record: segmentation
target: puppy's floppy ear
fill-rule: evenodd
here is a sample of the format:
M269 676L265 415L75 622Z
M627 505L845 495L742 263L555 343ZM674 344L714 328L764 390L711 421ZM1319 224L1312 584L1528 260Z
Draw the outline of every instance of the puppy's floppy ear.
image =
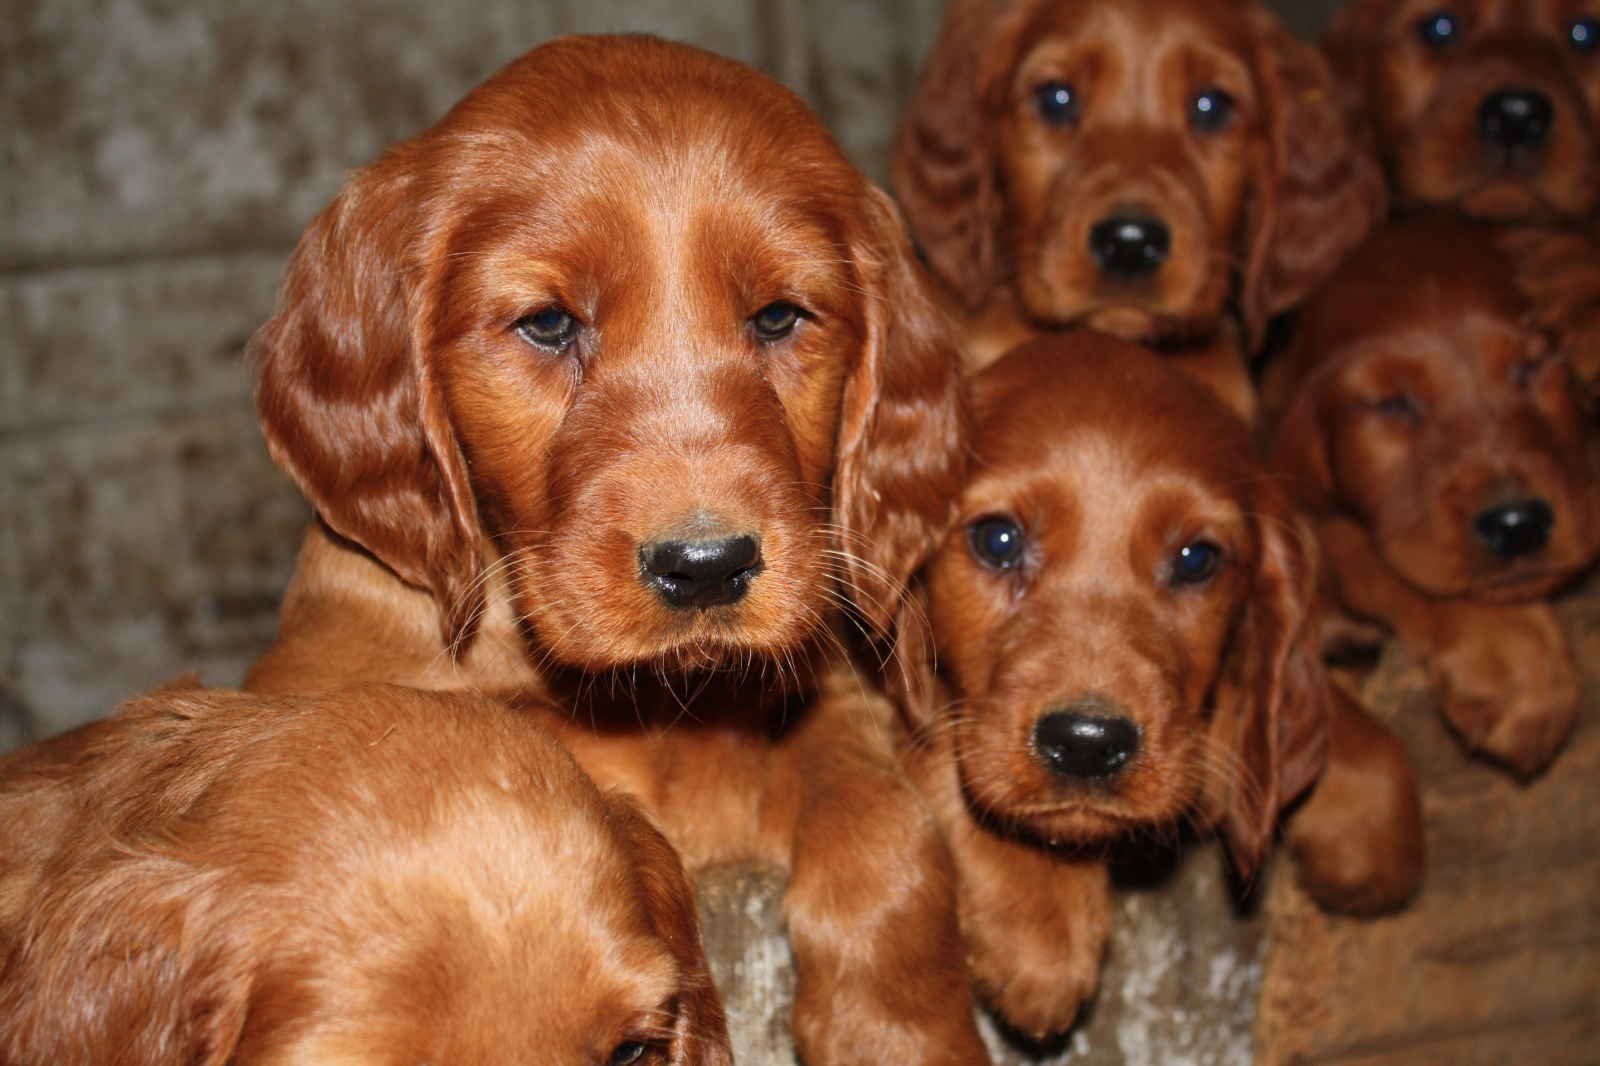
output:
M1323 395L1333 378L1334 366L1312 366L1306 374L1296 374L1300 345L1306 341L1303 335L1268 372L1264 390L1265 424L1268 457L1273 471L1287 479L1286 489L1299 504L1315 514L1329 507L1335 490L1327 440L1328 427Z
M273 458L294 478L329 528L367 549L408 583L429 590L439 604L446 643L462 650L483 595L479 587L481 530L466 469L428 365L419 327L430 312L419 247L425 237L421 191L414 187L413 146L403 146L355 176L303 236L291 260L274 317L254 336L249 350L255 366L257 411Z
M224 912L223 889L179 861L152 854L112 854L122 848L107 839L98 858L53 881L7 944L0 970L0 1060L8 1063L135 1062L175 1066L222 1066L230 1060L245 1022L252 979L242 921Z
M926 62L919 84L900 121L891 160L891 183L907 215L918 246L935 274L971 309L981 306L999 279L999 231L1003 221L1003 200L998 188L993 141L996 109L1004 104L1005 85L1016 59L1017 36L1026 13L1037 6L1030 0L956 0L947 8L938 38Z
M1315 535L1273 482L1261 480L1257 494L1258 562L1245 612L1231 636L1217 695L1212 741L1237 756L1220 769L1214 807L1236 869L1246 879L1255 873L1271 840L1279 812L1311 784L1322 771L1326 749L1329 682L1323 669L1314 610L1317 575Z
M1267 153L1250 211L1240 309L1251 349L1260 343L1268 319L1298 303L1336 268L1341 259L1381 221L1388 205L1385 184L1377 162L1357 142L1338 99L1327 63L1316 49L1292 37L1264 7L1252 14L1256 26L1255 67L1265 110Z
M636 883L657 933L665 940L678 963L682 982L671 1059L672 1066L732 1066L732 1052L723 1008L704 952L693 889L675 849L630 798L616 791L605 795L611 822L632 855Z
M860 270L866 302L866 330L861 352L844 390L833 489L834 520L840 530L851 599L872 638L887 638L906 599L908 582L946 530L963 484L968 448L968 412L957 347L949 323L929 299L928 282L919 271L893 204L879 189L869 187L866 208L867 232L854 242L853 257Z

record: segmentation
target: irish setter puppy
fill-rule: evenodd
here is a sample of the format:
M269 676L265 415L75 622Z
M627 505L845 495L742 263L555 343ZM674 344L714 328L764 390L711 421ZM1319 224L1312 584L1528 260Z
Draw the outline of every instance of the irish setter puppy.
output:
M196 689L161 692L131 703L113 717L0 759L0 1059L10 1066L179 1066L532 1062L727 1066L732 1060L721 1007L702 951L692 888L673 849L629 799L600 792L552 737L523 716L484 698L375 686L300 700Z
M963 473L965 436L958 353L926 291L890 201L856 172L798 97L742 64L645 37L567 38L537 49L489 79L432 128L358 173L300 241L275 315L253 342L260 416L271 450L319 510L284 604L278 641L247 679L257 690L316 690L355 678L538 697L564 708L553 724L595 779L638 796L694 869L746 857L788 869L786 911L798 972L795 1037L806 1062L985 1062L962 964L948 857L845 653L847 613L887 648L909 578L943 530Z
M898 134L891 175L919 248L964 318L969 361L981 367L1035 331L1082 323L1174 354L1242 412L1254 408L1241 354L1253 352L1270 317L1294 305L1383 214L1382 174L1349 137L1327 66L1314 49L1293 39L1262 4L1245 0L954 0Z
M1425 660L1442 689L1444 713L1468 745L1528 776L1553 758L1572 725L1580 693L1573 655L1545 599L1600 556L1600 500L1596 432L1580 410L1562 335L1540 327L1539 292L1547 292L1549 277L1524 278L1518 263L1538 263L1532 245L1514 253L1506 242L1526 240L1449 217L1427 214L1391 226L1367 242L1304 309L1297 337L1265 382L1276 458L1319 518L1334 600L1357 618L1388 625Z
M978 987L1012 1025L1034 1036L1064 1029L1095 986L1110 915L1107 867L1095 848L1115 840L1176 831L1180 825L1221 826L1238 872L1251 877L1268 847L1280 811L1331 767L1294 824L1302 878L1319 900L1342 909L1373 912L1400 904L1415 890L1423 868L1420 814L1409 760L1396 738L1330 685L1323 671L1310 608L1315 594L1315 543L1260 457L1245 424L1200 386L1145 349L1085 330L1036 339L1012 351L978 375L973 471L952 529L926 571L924 592L941 668L911 688L915 772L946 830L957 861L962 922Z
M1353 0L1335 17L1323 41L1346 101L1381 157L1397 199L1403 204L1449 205L1490 221L1590 218L1600 200L1600 51L1600 6L1550 0Z

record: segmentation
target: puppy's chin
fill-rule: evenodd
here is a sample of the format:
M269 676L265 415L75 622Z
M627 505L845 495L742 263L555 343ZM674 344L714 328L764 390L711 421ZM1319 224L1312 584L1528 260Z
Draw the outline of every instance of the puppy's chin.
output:
M1558 222L1572 213L1554 204L1541 185L1539 173L1498 175L1468 186L1456 196L1457 208L1468 216L1488 222Z

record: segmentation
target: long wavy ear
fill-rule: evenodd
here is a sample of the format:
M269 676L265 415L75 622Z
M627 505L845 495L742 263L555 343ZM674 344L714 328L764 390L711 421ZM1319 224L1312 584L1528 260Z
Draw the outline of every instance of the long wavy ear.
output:
M1032 0L956 0L947 8L939 35L898 128L891 160L891 184L902 205L918 246L934 273L972 310L982 305L1000 278L999 233L1003 220L1003 201L998 187L993 141L994 110L1015 59L1016 33Z
M1240 308L1250 347L1258 346L1269 318L1294 306L1335 269L1343 257L1384 218L1388 199L1382 174L1372 155L1358 144L1338 99L1327 63L1317 49L1294 39L1265 8L1256 12L1256 72L1265 105L1269 152L1251 209Z
M833 492L834 520L841 533L847 580L853 603L873 639L888 638L908 596L908 582L946 530L963 484L968 448L968 412L957 347L949 323L933 304L891 200L877 188L869 188L866 233L853 243L867 299L867 325L862 352L844 391Z
M369 551L408 583L429 590L438 602L446 644L463 651L480 602L480 526L466 468L429 371L418 326L428 313L417 246L423 239L419 191L414 190L407 148L402 147L357 175L304 234L290 262L275 315L252 339L249 353L255 365L257 411L273 458L291 475L330 528Z
M612 824L630 851L637 884L654 927L672 951L680 969L681 988L670 1063L674 1066L732 1066L732 1052L723 1008L704 952L693 888L674 848L632 800L619 792L605 794Z
M1316 779L1323 767L1326 749L1329 683L1323 668L1314 613L1317 561L1314 534L1272 482L1263 479L1255 502L1260 554L1246 611L1231 637L1215 708L1212 742L1236 755L1221 772L1228 780L1218 782L1221 828L1236 869L1246 879L1256 871L1271 841L1278 814Z

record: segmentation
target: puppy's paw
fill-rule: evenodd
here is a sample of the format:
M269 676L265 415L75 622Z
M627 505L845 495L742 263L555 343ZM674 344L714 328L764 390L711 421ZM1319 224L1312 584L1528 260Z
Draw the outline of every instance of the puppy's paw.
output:
M1474 620L1456 628L1453 639L1432 658L1431 666L1442 687L1443 713L1469 747L1488 756L1524 778L1538 774L1553 760L1574 725L1580 696L1579 680L1568 644L1552 611L1543 604L1485 610Z

